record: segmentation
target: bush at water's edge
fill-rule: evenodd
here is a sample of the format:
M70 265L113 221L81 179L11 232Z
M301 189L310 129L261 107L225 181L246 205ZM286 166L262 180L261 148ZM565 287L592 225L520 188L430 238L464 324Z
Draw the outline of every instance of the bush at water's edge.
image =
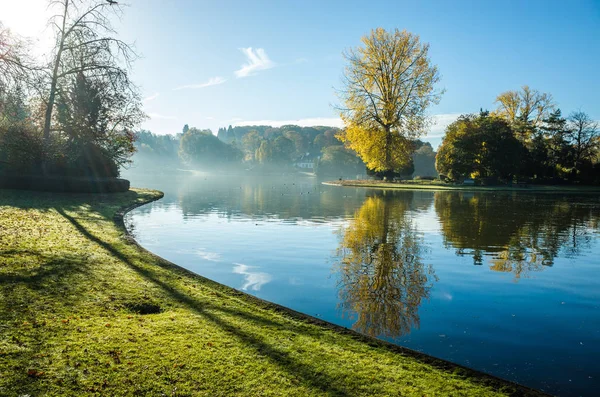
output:
M124 192L129 190L130 184L129 180L117 178L95 178L75 177L53 176L17 175L0 175L0 189L13 189L43 191L73 193L111 193Z

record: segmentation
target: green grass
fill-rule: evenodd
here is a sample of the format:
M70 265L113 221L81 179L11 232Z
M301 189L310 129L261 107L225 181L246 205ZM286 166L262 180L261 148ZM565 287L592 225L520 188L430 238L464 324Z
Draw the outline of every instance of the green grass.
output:
M388 182L373 180L344 180L340 181L324 182L329 185L363 187L385 189L410 189L433 190L456 190L479 191L514 191L552 193L600 193L600 186L583 186L561 185L529 185L525 187L499 186L477 186L455 185L437 181L417 180L413 181L393 182Z
M143 250L128 237L120 221L118 210L161 197L159 191L137 190L111 195L68 195L0 190L0 396L63 396L101 395L106 396L192 396L272 395L285 396L359 396L363 395L394 396L480 396L538 394L528 390L377 342L277 307L190 273Z

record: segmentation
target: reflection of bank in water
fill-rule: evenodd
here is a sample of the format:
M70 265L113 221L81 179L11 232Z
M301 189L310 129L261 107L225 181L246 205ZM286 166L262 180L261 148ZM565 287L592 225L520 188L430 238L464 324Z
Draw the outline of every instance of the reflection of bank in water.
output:
M356 211L354 218L345 229L341 231L340 244L337 251L338 283L340 302L339 307L344 315L354 319L353 329L372 336L398 337L419 326L419 318L418 309L422 300L428 298L430 289L435 278L432 267L422 264L422 240L408 212L412 202L413 192L404 192L401 200L394 200L394 195L378 192L365 200L361 208Z
M511 193L435 192L434 204L440 223L445 245L455 249L458 255L472 257L475 265L487 264L494 271L514 273L516 279L527 276L531 272L539 271L554 265L554 259L560 254L569 257L577 256L593 239L594 230L598 229L599 212L597 202L593 197L580 197L575 201L569 196L554 196Z

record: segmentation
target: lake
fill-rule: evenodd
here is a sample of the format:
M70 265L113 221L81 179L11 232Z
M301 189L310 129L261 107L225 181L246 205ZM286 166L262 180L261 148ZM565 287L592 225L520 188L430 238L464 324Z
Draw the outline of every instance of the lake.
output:
M600 277L600 200L596 195L538 194L516 192L388 191L323 185L314 178L292 176L275 178L200 174L137 176L127 173L133 185L164 190L165 198L130 212L125 221L139 243L149 250L196 273L261 298L394 343L557 395L595 395L600 387Z

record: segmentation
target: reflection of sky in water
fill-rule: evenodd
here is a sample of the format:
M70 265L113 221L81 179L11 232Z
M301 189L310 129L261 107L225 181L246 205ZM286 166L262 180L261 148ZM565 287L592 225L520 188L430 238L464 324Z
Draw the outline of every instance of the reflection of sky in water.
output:
M493 195L445 192L407 191L387 194L388 207L398 218L389 225L403 227L405 218L414 226L414 241L419 244L418 252L424 268L433 267L435 275L430 294L414 300L402 298L406 305L416 302L415 322L405 334L389 340L414 349L560 395L594 395L588 391L600 389L600 369L595 360L600 353L600 252L597 242L598 197L582 199L545 196ZM137 240L146 248L194 272L268 300L349 328L355 326L356 318L343 317L341 312L339 250L347 230L357 222L357 214L363 211L364 236L371 236L368 225L378 226L377 210L367 211L367 197L382 196L369 190L323 186L311 181L293 187L271 180L260 182L239 179L228 182L213 180L204 181L189 180L183 189L167 190L163 200L134 211L127 218L134 223ZM378 320L389 321L385 305L379 308L374 298L381 292L367 289L358 294L350 291L351 305L366 314L372 309L378 317L368 316L366 324ZM356 281L361 274L368 274L366 287L378 285L375 270L356 267L349 280ZM412 283L412 290L418 292L419 283ZM592 217L585 212L595 208ZM310 188L311 194L299 195Z
M220 260L221 256L220 254L212 252L208 252L204 249L200 249L198 250L197 251L197 255L202 258L208 261L212 261L216 262Z
M272 276L266 273L260 272L250 272L251 267L243 264L235 264L233 269L233 273L244 275L244 283L241 288L241 289L245 291L249 289L253 291L260 291L261 287L272 280Z

